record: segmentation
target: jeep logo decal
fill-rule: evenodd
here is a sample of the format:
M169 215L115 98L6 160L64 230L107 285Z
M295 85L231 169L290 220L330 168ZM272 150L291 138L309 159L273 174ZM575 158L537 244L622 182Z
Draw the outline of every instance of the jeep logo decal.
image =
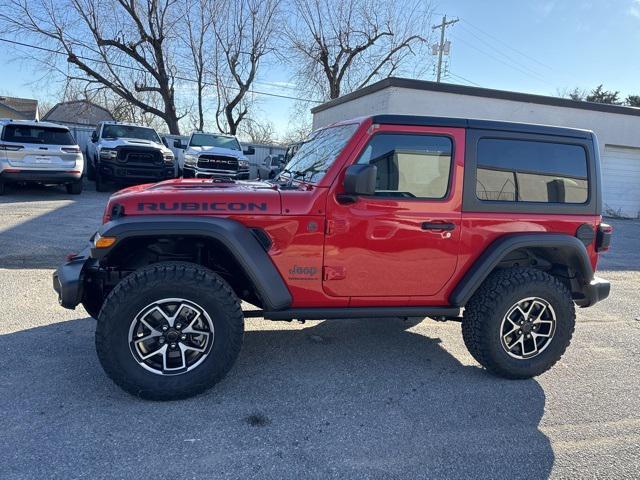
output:
M140 202L137 206L137 211L190 211L188 212L202 211L267 211L267 202L256 203L252 202L247 203L241 202L152 202Z

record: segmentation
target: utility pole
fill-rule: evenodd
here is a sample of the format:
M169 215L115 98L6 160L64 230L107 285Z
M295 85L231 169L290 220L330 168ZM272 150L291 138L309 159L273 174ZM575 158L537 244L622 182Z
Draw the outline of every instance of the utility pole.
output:
M456 19L448 21L446 15L442 18L442 23L438 25L434 25L431 30L441 29L440 40L438 51L437 80L438 84L441 80L442 64L443 54L445 46L445 31L446 27L455 24L460 20Z

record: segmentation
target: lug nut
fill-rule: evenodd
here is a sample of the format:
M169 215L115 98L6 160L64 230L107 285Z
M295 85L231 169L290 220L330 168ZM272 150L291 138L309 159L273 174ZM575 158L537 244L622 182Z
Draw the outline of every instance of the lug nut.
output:
M187 335L183 334L182 336L181 334L181 340L183 340L183 341L187 339Z
M160 344L164 344L165 343L165 339L164 337L160 337L158 341Z
M522 331L520 330L518 330L518 334L522 334Z
M523 325L524 323L525 322L521 320L519 323L521 324L519 325Z
M172 349L175 349L177 345L176 343L173 343L170 345Z
M168 330L168 326L167 325L163 325L162 328L163 331L167 331Z
M527 338L530 338L532 336L529 334L527 334Z

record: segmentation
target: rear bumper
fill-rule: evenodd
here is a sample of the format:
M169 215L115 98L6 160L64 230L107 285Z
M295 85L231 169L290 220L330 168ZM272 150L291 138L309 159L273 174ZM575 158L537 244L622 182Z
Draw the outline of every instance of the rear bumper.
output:
M64 264L59 267L53 274L53 287L58 295L59 304L65 308L73 309L82 301L83 287L83 276L85 267L94 261L89 256L91 248L87 248Z
M11 169L0 172L0 180L7 182L22 182L57 183L69 183L81 180L82 172L80 171L56 171L34 170Z
M595 276L594 279L584 288L584 298L575 301L577 305L584 308L589 307L607 298L610 292L610 282L604 279Z

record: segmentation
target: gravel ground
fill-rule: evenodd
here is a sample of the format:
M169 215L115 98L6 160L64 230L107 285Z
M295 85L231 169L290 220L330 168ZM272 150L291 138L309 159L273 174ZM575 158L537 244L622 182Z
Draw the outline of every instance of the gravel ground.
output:
M479 368L463 346L458 323L407 323L400 320L374 320L285 323L249 320L241 357L227 378L210 392L182 402L156 403L133 398L112 384L98 365L93 343L94 321L80 308L72 312L59 307L51 287L51 273L67 252L80 249L98 224L107 196L90 190L75 198L56 188L9 189L0 200L0 352L0 415L2 419L0 478L369 478L640 478L640 248L640 221L610 220L615 228L613 250L601 259L600 275L612 281L612 297L591 309L579 310L575 338L561 363L536 380L510 381L494 378Z

